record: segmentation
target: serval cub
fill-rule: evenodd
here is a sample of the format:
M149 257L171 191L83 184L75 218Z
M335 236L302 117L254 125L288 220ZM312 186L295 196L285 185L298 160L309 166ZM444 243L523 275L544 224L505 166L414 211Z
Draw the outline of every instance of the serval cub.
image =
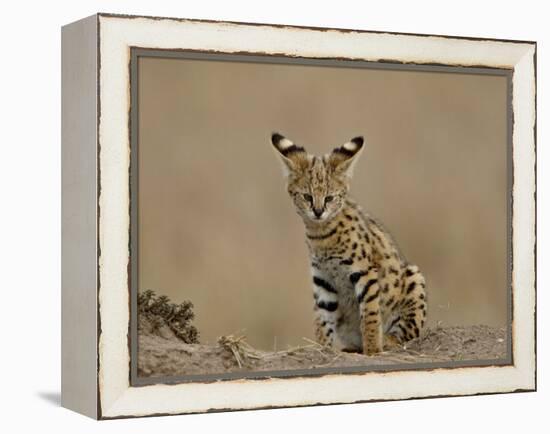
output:
M361 352L371 355L419 336L425 322L427 308L426 304L425 281L417 266L408 264L390 235L379 222L363 212L359 206L348 197L353 168L363 148L364 141L362 137L355 138L322 157L310 155L301 147L275 132L272 136L272 142L282 161L287 181L287 190L304 222L311 263L315 319L315 334L319 342L342 351Z

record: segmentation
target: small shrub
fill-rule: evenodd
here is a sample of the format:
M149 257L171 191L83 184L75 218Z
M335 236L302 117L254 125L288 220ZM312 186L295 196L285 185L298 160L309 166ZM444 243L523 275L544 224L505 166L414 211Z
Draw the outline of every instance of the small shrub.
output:
M149 321L155 332L164 325L169 327L179 339L189 344L198 343L199 332L191 323L195 316L193 309L193 304L189 301L185 301L179 304L172 303L168 297L164 295L157 296L153 290L147 290L138 294L138 311L139 315L144 315Z

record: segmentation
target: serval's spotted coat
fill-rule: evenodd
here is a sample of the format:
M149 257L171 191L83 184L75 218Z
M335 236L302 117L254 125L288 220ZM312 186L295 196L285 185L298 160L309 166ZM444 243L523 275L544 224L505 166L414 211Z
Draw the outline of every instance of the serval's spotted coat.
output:
M424 278L416 266L407 263L390 235L379 222L363 212L348 196L352 170L363 148L363 137L355 138L322 157L312 156L300 147L276 132L272 137L272 142L282 160L287 178L287 188L298 213L304 220L312 270L316 338L321 343L343 351L362 351L366 354L373 354L393 345L400 344L419 336L425 322L427 308Z

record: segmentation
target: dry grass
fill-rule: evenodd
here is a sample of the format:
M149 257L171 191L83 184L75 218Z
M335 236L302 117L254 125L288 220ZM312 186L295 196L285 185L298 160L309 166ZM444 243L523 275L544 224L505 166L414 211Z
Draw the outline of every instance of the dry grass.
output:
M140 326L138 360L138 371L141 376L149 377L160 376L217 374L231 372L249 372L298 370L332 367L336 368L347 367L389 366L399 364L440 362L464 360L480 360L504 358L506 353L506 339L505 330L482 326L458 327L439 327L428 329L422 337L409 342L403 346L371 356L361 354L340 352L303 337L304 344L283 349L268 351L259 350L248 343L245 335L241 334L219 336L216 345L187 344L177 337L169 327L165 326L158 328L152 327L146 316L140 318Z

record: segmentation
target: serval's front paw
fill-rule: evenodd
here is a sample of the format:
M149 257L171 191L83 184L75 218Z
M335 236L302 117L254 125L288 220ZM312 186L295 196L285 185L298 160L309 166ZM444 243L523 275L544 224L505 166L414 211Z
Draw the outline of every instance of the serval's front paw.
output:
M379 340L374 341L370 340L363 343L363 354L370 356L374 355L378 353L382 352L382 345L380 341L379 343Z

